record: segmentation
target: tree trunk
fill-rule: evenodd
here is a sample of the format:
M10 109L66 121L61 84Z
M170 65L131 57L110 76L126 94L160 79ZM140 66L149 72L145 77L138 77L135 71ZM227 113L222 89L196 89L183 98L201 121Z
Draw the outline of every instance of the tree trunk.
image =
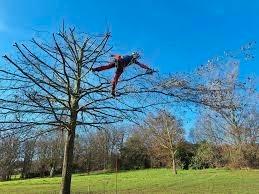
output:
M73 159L74 142L75 136L75 128L77 127L73 126L75 127L71 127L71 129L67 131L67 137L65 142L64 153L63 165L62 172L62 181L61 185L60 194L70 194L71 186L72 169Z
M54 177L55 171L55 167L54 164L51 168L50 173L50 177Z
M177 174L176 166L175 161L175 152L172 152L172 166L173 174Z

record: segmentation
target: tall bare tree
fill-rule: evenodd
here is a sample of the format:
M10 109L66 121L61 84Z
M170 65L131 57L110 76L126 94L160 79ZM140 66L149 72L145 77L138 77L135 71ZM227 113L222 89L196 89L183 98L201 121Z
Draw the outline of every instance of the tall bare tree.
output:
M7 63L1 66L0 73L1 83L0 110L0 114L5 116L0 116L1 131L14 131L18 133L21 131L26 132L26 138L36 135L39 135L54 130L63 130L66 134L66 139L65 143L62 176L62 181L60 193L70 193L74 143L76 130L81 130L84 126L101 128L105 124L115 123L126 119L134 121L132 118L137 118L137 114L151 105L151 101L147 99L145 93L150 91L151 85L145 78L146 73L132 68L120 82L118 89L120 97L116 99L110 95L110 73L98 74L91 72L92 67L107 62L111 47L107 44L111 34L107 33L103 35L91 35L83 33L78 33L73 29L63 29L47 38L50 41L45 41L34 39L27 43L20 44L16 43L13 45L16 50L16 56L3 56Z

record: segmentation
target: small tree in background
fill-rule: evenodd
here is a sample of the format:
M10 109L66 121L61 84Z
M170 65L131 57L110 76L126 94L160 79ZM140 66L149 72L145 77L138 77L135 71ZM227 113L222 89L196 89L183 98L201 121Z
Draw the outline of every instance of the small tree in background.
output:
M148 144L151 146L150 149L155 151L158 152L154 154L159 154L159 152L164 153L166 153L167 157L169 158L172 169L174 174L177 174L176 165L176 151L177 153L179 143L184 140L184 130L182 126L182 122L179 120L174 116L168 112L164 111L160 111L157 116L150 116L148 117L145 125L144 128L147 133L147 137L151 143Z
M149 154L148 149L145 145L144 141L145 141L141 135L137 133L133 133L131 137L129 137L125 143L120 151L121 153L121 163L122 169L127 169L125 170L133 169L137 169L146 168L150 167L150 158Z
M21 157L23 161L22 162L22 167L21 178L30 178L30 174L29 176L31 170L32 164L33 159L35 152L36 139L31 139L24 141L21 147Z
M20 143L18 139L15 135L9 135L9 137L7 137L4 139L0 139L0 180L10 180L16 166L16 162L18 161L19 155L19 147Z

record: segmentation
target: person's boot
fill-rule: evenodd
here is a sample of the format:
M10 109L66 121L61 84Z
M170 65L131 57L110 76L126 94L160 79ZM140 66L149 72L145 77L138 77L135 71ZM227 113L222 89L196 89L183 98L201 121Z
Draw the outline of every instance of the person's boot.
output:
M116 95L115 94L115 90L112 90L111 94L114 98Z

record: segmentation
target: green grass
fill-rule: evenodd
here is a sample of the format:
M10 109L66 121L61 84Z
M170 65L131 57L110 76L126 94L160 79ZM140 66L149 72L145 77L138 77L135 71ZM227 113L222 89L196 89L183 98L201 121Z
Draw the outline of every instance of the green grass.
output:
M118 173L117 180L117 188L119 194L124 193L184 193L188 194L193 193L217 193L221 194L238 193L242 194L249 193L259 193L259 170L251 170L247 171L243 170L227 170L219 169L199 170L179 171L178 175L172 175L170 169L151 169L145 170L130 171ZM72 184L72 189L73 193L115 193L116 189L116 173L101 173L99 174L94 174L90 175L82 174L77 174L73 175ZM45 193L58 193L60 181L60 177L53 178L47 178L23 180L16 180L5 182L0 182L0 193L34 194Z

